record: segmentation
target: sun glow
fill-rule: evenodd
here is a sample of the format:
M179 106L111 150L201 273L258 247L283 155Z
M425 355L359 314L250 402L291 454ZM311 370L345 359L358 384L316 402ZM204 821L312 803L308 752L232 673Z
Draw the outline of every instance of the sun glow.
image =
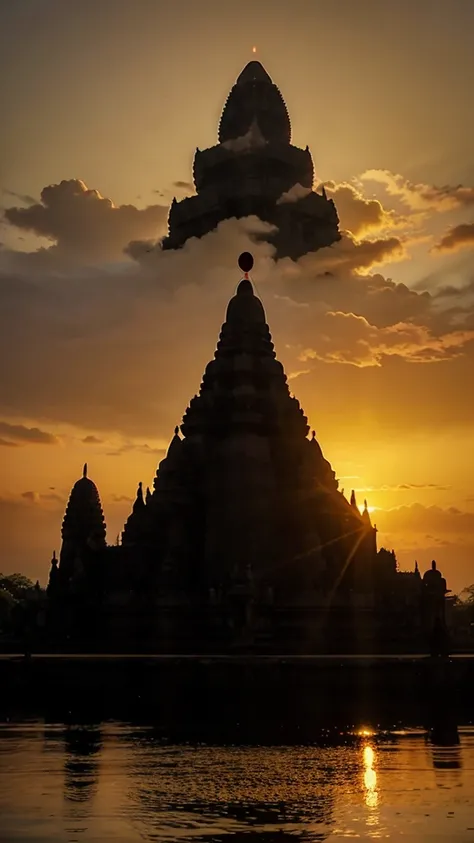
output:
M252 53L255 54L257 53L257 48L258 47L254 46L252 48Z

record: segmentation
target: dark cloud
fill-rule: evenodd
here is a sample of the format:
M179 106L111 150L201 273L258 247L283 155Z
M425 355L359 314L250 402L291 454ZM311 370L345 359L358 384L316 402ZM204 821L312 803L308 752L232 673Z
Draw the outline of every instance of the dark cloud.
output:
M132 205L115 206L111 200L102 196L97 190L89 189L80 179L70 179L44 188L41 194L41 201L27 208L13 207L6 209L5 218L14 226L54 241L54 245L48 250L39 250L40 257L69 259L81 265L91 261L120 259L123 255L123 250L130 240L151 237L157 239L164 234L168 213L167 206L153 205L141 210Z
M434 251L445 252L450 252L457 251L464 248L472 248L474 245L474 223L465 223L452 227L448 231L434 247Z
M93 435L88 435L81 440L83 444L97 445L102 444L103 444L103 440Z
M449 490L452 486L447 486L429 483L425 484L400 484L395 487L390 487L395 489L397 488L401 490L424 489L431 489L435 490L444 491Z
M52 434L35 427L29 428L20 424L11 424L4 421L0 421L0 435L8 439L1 444L12 446L31 444L36 444L57 445L60 441L58 437Z
M1 191L6 195L12 197L27 205L32 205L36 204L37 200L33 197L27 194L20 194L14 191L5 188Z
M191 182L187 181L178 180L178 181L173 182L173 186L179 189L185 190L185 191L194 193L195 192L195 188L193 184Z
M153 447L146 444L137 444L127 443L107 453L107 456L118 457L134 452L142 453L148 455L155 455L164 456L166 452L166 449Z
M386 484L379 486L371 486L370 489L366 489L366 491L397 491L418 490L427 489L431 490L444 491L451 489L451 486L442 485L431 483L402 483L394 485ZM365 491L364 489L360 491Z

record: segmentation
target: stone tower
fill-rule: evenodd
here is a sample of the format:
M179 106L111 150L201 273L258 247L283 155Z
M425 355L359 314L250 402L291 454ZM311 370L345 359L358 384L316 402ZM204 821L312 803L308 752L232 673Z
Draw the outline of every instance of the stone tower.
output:
M80 577L88 558L96 552L106 548L106 527L99 494L97 487L87 475L87 463L83 469L83 475L73 486L67 506L62 526L62 543L59 564L59 576L62 586L69 585L76 578Z
M278 88L258 61L252 61L242 71L228 97L221 116L217 146L202 151L196 150L193 173L196 195L172 203L169 215L169 233L161 245L166 249L179 249L190 237L201 237L215 228L222 220L253 215L277 227L277 231L265 237L276 246L278 257L288 256L295 259L306 253L332 244L340 239L337 211L332 200L313 190L314 168L309 147L303 150L291 144L291 126L285 102Z
M231 593L236 589L250 589L256 598L268 591L301 594L313 589L328 590L336 583L342 588L369 587L357 571L371 572L376 552L375 543L366 539L373 529L356 507L350 505L338 488L334 473L314 435L308 440L308 422L296 398L290 395L283 366L277 361L262 302L255 296L250 280L244 277L230 301L213 360L206 367L199 393L192 399L181 423L181 435L177 428L165 459L159 465L152 493L144 503L141 492L123 533L123 546L153 560L163 584L195 593Z

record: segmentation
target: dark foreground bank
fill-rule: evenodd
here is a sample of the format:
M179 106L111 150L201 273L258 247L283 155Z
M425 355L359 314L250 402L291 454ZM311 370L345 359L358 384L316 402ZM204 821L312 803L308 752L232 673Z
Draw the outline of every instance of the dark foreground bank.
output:
M419 657L286 657L114 656L35 656L28 658L13 656L0 658L0 715L2 719L36 715L62 719L142 719L153 723L170 737L189 739L288 739L311 739L323 723L328 727L339 725L354 726L368 722L388 728L401 721L441 729L460 722L468 723L473 720L474 658L434 659Z

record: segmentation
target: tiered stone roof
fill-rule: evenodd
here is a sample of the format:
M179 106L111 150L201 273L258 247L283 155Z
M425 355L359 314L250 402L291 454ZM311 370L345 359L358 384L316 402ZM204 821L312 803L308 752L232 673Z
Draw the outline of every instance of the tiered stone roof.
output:
M95 548L106 547L106 526L98 490L95 484L87 475L87 463L83 469L83 475L73 486L67 506L62 526L62 536L63 542L71 542L78 546L91 544Z

